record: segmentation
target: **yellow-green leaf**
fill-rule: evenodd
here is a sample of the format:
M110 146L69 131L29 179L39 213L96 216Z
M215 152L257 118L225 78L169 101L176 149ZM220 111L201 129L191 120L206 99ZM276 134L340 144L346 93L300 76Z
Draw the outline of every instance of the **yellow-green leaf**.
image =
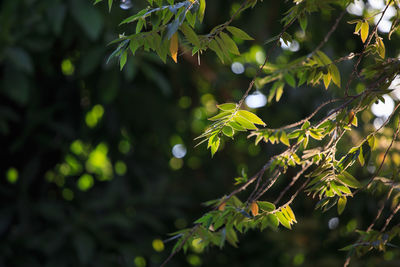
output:
M289 222L283 214L282 212L276 212L275 214L277 217L280 223L285 227L289 229L291 229L291 226Z
M218 105L217 104L217 108L224 111L230 111L236 109L236 104L234 103L226 103Z
M290 143L288 138L286 132L282 131L281 133L280 140L282 143L288 146L290 146Z
M285 208L285 209L290 217L290 219L296 223L297 223L297 221L294 214L293 210L291 209L289 205L288 204Z
M241 116L237 116L234 118L235 122L239 123L240 125L247 129L253 130L257 130L257 128L253 123Z
M323 80L325 88L328 89L329 85L331 81L331 77L332 78L330 73L323 75Z
M199 9L198 14L199 14L198 18L200 23L203 21L206 5L206 0L200 0L199 3Z
M283 83L279 83L278 87L276 89L276 93L275 97L277 102L279 101L283 93L284 84Z
M347 201L347 198L344 196L343 196L339 198L337 206L338 213L339 215L343 213L342 212L344 211Z
M217 115L210 118L208 120L214 121L219 120L228 116L232 114L232 112L231 112L225 111L227 112L222 112L218 114Z
M349 187L356 188L360 188L361 186L360 182L350 174L348 172L344 171L343 170L342 174L341 174L336 177L340 180L339 181L343 183Z
M368 36L369 32L369 25L367 21L364 21L361 26L361 39L364 44Z
M381 58L384 59L385 57L385 46L382 40L382 38L378 37L376 41L378 50L378 52Z
M256 115L255 114L245 110L239 110L237 113L237 115L242 117L255 124L257 124L265 126L266 124Z
M340 88L341 84L341 78L340 73L337 67L335 66L337 65L332 64L330 65L329 66L329 71L332 77L332 81Z

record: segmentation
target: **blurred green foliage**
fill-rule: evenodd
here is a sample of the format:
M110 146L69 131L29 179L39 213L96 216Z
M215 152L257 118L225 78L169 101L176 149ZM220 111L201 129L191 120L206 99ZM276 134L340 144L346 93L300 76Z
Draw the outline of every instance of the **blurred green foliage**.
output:
M131 1L132 9L122 9L116 1L110 14L106 2L93 6L91 0L3 0L0 4L0 129L2 144L0 176L0 266L139 266L158 266L168 255L174 242L163 243L169 233L188 227L207 210L198 203L220 197L234 187L234 178L242 175L242 170L250 174L256 172L269 157L283 148L270 145L256 146L243 135L235 136L235 142L221 143L221 151L211 160L205 147L194 148L196 138L208 124L207 118L217 114L216 104L239 100L265 54L267 46L262 45L265 40L279 33L281 15L293 4L285 1L264 1L253 10L242 13L234 23L247 31L257 41L238 42L243 55L236 60L247 66L244 74L237 75L220 63L214 54L205 54L199 67L196 59L185 53L177 66L170 61L165 65L153 54L138 52L128 59L121 72L117 60L106 61L113 48L107 44L129 29L129 25L118 27L119 22L145 6L145 1ZM346 254L337 250L356 240L355 229L365 229L375 215L377 201L370 196L361 194L353 199L340 218L339 226L333 230L328 229L328 221L337 215L335 211L312 211L316 201L303 195L294 207L299 223L291 230L251 232L240 238L240 249L232 248L203 250L194 242L187 254L178 254L169 266L339 266ZM340 92L304 87L285 90L280 103L259 110L258 114L273 128L302 119L313 111L317 105ZM295 26L292 34L306 40L297 53L305 54L313 50L335 20L340 11L327 15L323 13L310 16L306 38L299 27ZM324 50L333 58L361 48L359 37L351 35L354 27L343 22ZM201 31L206 32L229 18L241 3L229 1L207 1L207 11ZM399 250L392 249L383 253L374 252L354 262L354 266L399 266ZM273 55L274 62L286 62L294 55L292 51L278 49ZM392 38L392 46L385 48L388 55L397 56L400 39L397 33ZM174 157L171 151L176 144L183 144L188 150L183 158ZM361 132L372 127L373 114L363 116ZM340 64L342 74L352 71L352 62ZM273 200L285 184L279 181L278 186L270 195ZM360 179L369 177L369 173L361 168L356 170ZM356 134L347 138L348 145L341 153L351 146ZM391 136L391 129L387 129L381 143ZM394 155L390 164L400 166Z

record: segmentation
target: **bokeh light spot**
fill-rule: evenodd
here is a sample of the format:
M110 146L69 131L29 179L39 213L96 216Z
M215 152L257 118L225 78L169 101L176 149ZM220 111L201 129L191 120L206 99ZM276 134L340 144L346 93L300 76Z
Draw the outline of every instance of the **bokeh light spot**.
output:
M335 217L331 218L328 222L328 226L330 230L336 229L338 227L339 223L339 219L338 217Z
M88 127L92 128L96 126L102 117L104 113L104 108L100 105L96 105L86 114L85 121Z
M186 155L187 151L186 147L182 144L177 144L173 146L172 151L173 156L179 159L184 157Z
M191 255L188 255L187 260L190 265L195 266L199 266L203 263L202 262L199 256L193 254L189 254Z
M84 174L79 178L77 182L78 188L82 191L86 191L90 189L93 185L94 184L94 180L92 176L89 174Z
M153 239L152 245L153 249L158 252L162 252L164 249L165 248L164 245L163 241L159 239L155 239L154 241Z
M90 153L88 159L86 162L85 166L87 171L91 173L95 173L98 175L100 180L108 180L112 178L112 166L110 161L107 156L108 151L108 147L105 143L101 143L97 145L97 147L91 152Z
M231 66L231 68L232 72L236 74L240 74L244 73L245 69L242 63L238 62L233 62Z
M358 16L360 16L364 13L363 12L365 5L363 1L361 0L355 0L353 4L352 2L346 9L348 13Z
M127 170L127 168L126 164L122 161L117 161L115 164L115 172L119 175L121 176L125 174Z
M303 264L305 259L305 257L303 253L297 253L293 259L293 265L298 266Z
M6 175L8 182L13 183L13 184L17 182L18 178L18 172L16 168L12 167L10 168L9 168L6 174Z
M246 105L251 108L259 108L264 106L267 104L267 100L266 96L259 91L257 91L252 94L248 95L245 100Z
M64 188L62 192L62 195L65 200L69 201L73 200L74 196L74 192L70 189L68 188Z
M190 97L186 96L181 97L179 100L179 104L178 102L179 106L183 109L187 109L186 108L190 107L191 103L192 102Z
M61 64L61 68L62 72L65 76L69 76L74 74L75 68L71 60L69 59L64 59Z
M389 117L392 112L393 112L395 104L393 100L389 95L385 94L383 97L385 101L386 102L382 102L380 99L377 103L372 104L371 109L372 112L375 116L380 117Z
M141 257L142 256L138 256L134 258L134 263L136 266L137 267L146 267L146 262L145 258Z
M176 170L178 170L182 168L183 164L183 160L178 158L173 157L173 158L170 159L169 164L171 168L171 169Z
M80 140L76 140L70 145L70 149L74 154L78 155L82 154L84 150L83 148L83 144Z
M132 8L133 5L132 4L131 0L121 0L120 7L121 9L126 10Z
M131 147L130 143L128 142L130 141L125 140L121 140L119 143L118 148L121 153L126 154L130 151Z

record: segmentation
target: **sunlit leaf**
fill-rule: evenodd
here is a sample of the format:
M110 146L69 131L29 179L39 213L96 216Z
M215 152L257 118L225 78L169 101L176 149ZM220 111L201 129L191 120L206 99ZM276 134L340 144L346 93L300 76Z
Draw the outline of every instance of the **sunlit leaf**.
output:
M369 23L366 21L364 21L361 26L361 39L364 44L368 36L369 32Z
M282 212L276 212L275 214L277 217L280 223L285 227L289 229L291 229L291 226L288 220L283 214Z
M255 124L257 124L265 126L266 124L256 115L255 114L245 110L239 110L237 113L237 115L242 117Z
M218 105L217 104L217 108L224 111L231 111L235 110L237 105L234 103L226 103Z
M228 126L224 126L222 129L223 134L229 137L232 137L234 134L234 129L233 131L232 127Z
M341 80L340 73L337 67L335 66L337 65L332 64L328 66L329 70L329 71L332 77L332 80L340 89L341 85Z

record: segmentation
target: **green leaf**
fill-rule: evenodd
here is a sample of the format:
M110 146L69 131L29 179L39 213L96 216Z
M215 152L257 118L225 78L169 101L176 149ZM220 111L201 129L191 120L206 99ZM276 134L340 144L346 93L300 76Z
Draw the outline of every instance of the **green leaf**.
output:
M204 16L206 5L206 0L199 0L199 5L198 18L200 23L202 23Z
M321 51L319 50L316 52L319 57L322 61L324 65L327 65L332 63L332 62L328 56L324 53Z
M247 129L253 130L257 130L257 128L253 123L246 119L241 116L236 116L235 118L234 116L234 121L238 123L242 126Z
M224 126L222 129L223 134L227 136L228 137L232 137L234 134L234 129L233 131L232 127L228 126Z
M308 73L309 72L305 71L301 73L300 79L298 85L299 86L300 86L306 82L308 77Z
M261 209L268 212L275 210L275 205L273 203L265 201L257 201L257 203L260 209Z
M270 224L273 229L277 229L279 225L279 222L277 216L274 214L268 214L267 216L269 224Z
M215 36L215 40L216 40L225 58L229 63L231 60L231 56L228 51L228 49L226 49L226 45L222 39L221 37L217 36Z
M235 55L240 55L240 53L236 45L236 44L226 33L222 32L221 31L220 36L228 51Z
M231 111L235 110L237 105L234 103L226 103L218 105L217 104L217 108L224 111Z
M298 19L300 24L300 26L305 33L307 26L307 19L306 15L302 14Z
M294 88L296 87L296 83L295 79L293 75L289 73L285 73L284 76L284 78L287 84L291 85L290 86Z
M339 215L341 215L345 208L347 202L347 198L344 196L343 196L339 198L337 206L337 210Z
M219 147L220 143L220 139L221 138L217 137L216 141L212 143L211 148L211 152L213 158L214 155L217 151Z
M216 121L222 119L231 115L233 113L231 112L222 112L218 114L217 115L210 118L207 120Z
M337 67L335 66L337 65L332 64L328 66L329 70L329 71L332 77L333 82L340 88L341 84L341 80L340 73Z
M352 195L350 194L352 194L350 189L346 186L341 184L336 184L336 187L342 192L346 194Z
M144 25L145 21L144 19L139 19L141 20L138 20L135 31L136 34L140 33Z
M183 33L186 39L191 43L197 47L200 47L200 42L198 37L191 27L186 23L183 23L180 29Z
M239 110L237 113L237 115L242 117L251 122L255 124L261 125L265 126L266 124L256 115L255 114L245 110Z
M122 70L127 61L127 51L125 50L122 54L120 58L120 70Z
M227 26L226 29L234 36L240 39L245 40L254 40L254 38L250 37L247 33L240 29L232 26Z
M220 47L217 42L216 42L214 38L209 44L208 47L216 53L218 57L221 61L223 64L224 62L224 55Z
M144 9L140 11L136 14L127 18L120 23L120 25L133 22L137 20L147 13L148 9L146 9L148 8Z
M288 146L290 146L289 138L288 137L286 133L287 132L282 131L281 133L280 140L282 143Z
M246 131L246 128L242 127L242 126L235 122L232 121L227 124L232 127L235 131Z
M337 176L341 182L348 186L352 188L357 188L361 187L361 185L359 181L350 174L348 172L344 171L340 174Z
M368 142L364 142L362 146L362 151L363 152L359 153L363 155L364 162L366 165L369 161L371 154L371 148Z
M285 227L289 229L291 229L291 226L289 222L283 214L282 212L276 212L275 214L277 217L280 223Z
M110 12L112 7L113 1L114 0L108 0L108 2L109 12Z

